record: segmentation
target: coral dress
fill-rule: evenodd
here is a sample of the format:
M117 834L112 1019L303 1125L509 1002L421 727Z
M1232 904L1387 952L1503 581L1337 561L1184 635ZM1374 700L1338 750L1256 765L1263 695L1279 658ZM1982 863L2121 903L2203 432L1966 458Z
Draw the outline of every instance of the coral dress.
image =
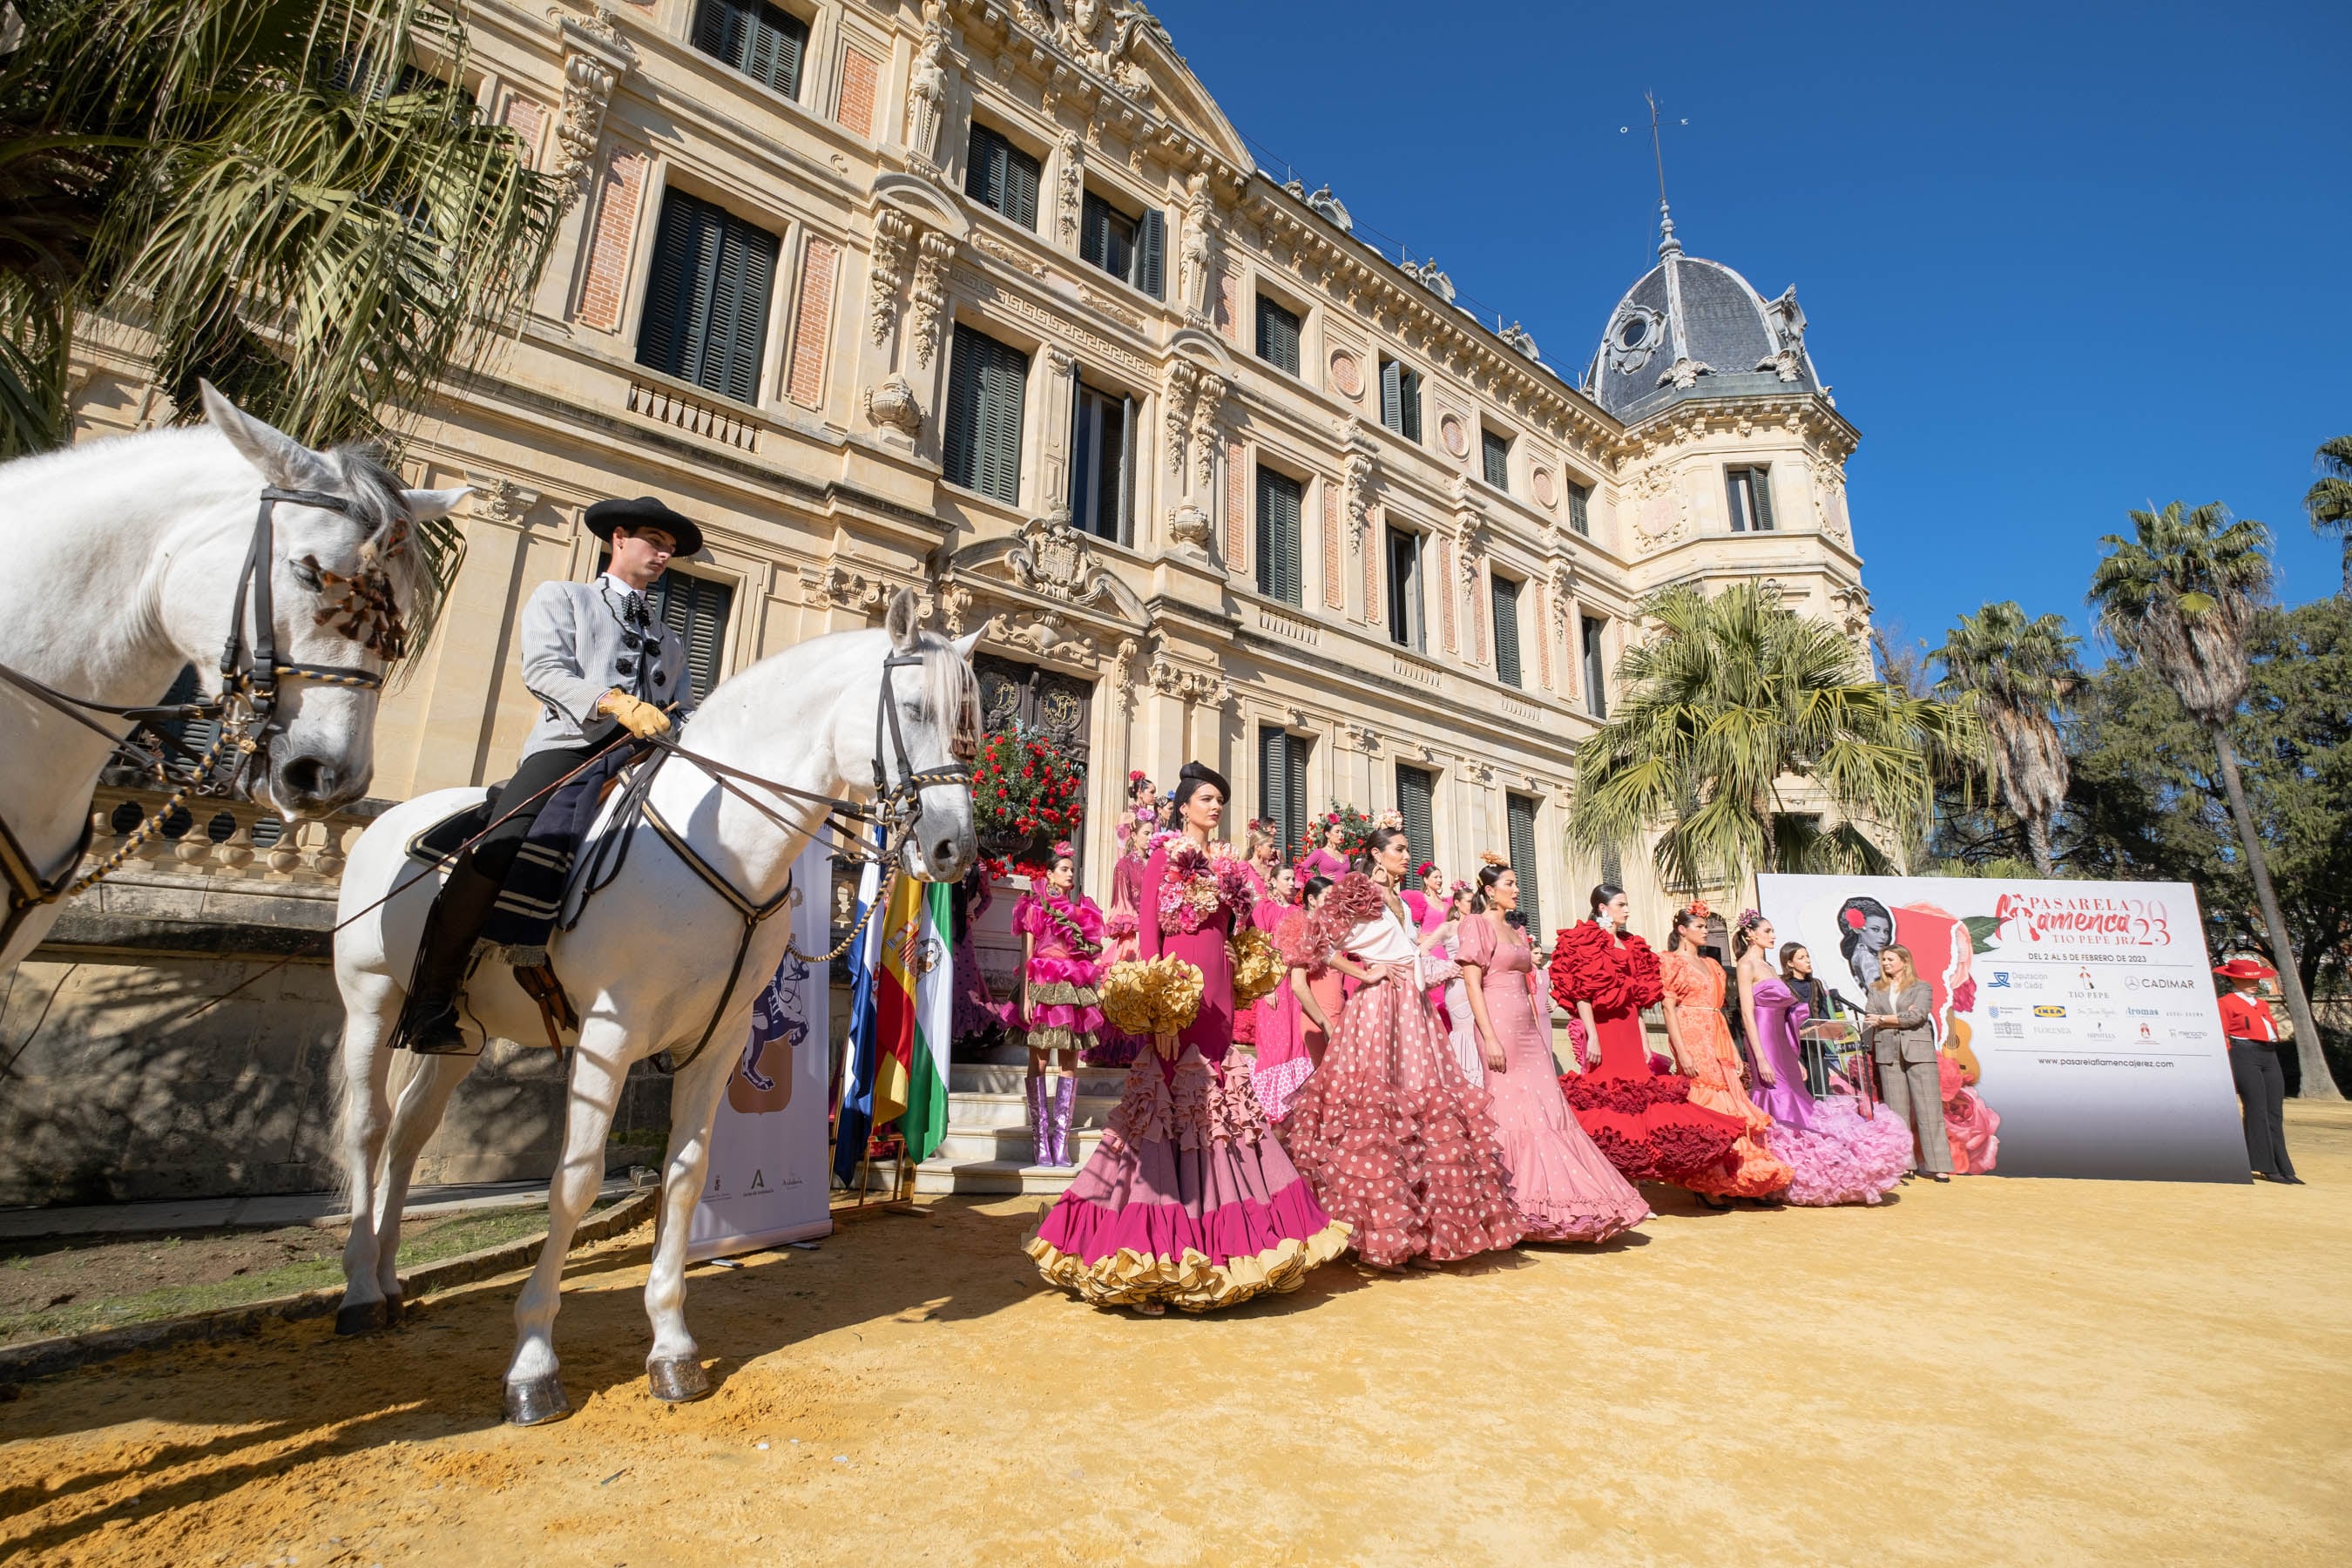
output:
M1497 1129L1497 1142L1509 1173L1511 1199L1529 1241L1600 1243L1650 1218L1649 1205L1599 1151L1570 1113L1560 1089L1546 1022L1538 1017L1528 979L1533 969L1530 947L1513 931L1499 935L1484 914L1472 914L1458 928L1459 963L1478 967L1486 1012L1507 1061L1501 1071L1480 1065Z
M1063 1051L1089 1044L1104 1022L1096 988L1099 972L1097 958L1102 949L1104 915L1089 899L1068 900L1041 887L1034 888L1020 900L1012 923L1014 933L1033 939L1025 974L1030 1009L1026 1019L1008 1016L1008 1023L1026 1029L1029 1048ZM1017 997L1007 1012L1018 1009Z
M1799 1033L1811 1010L1776 976L1757 984L1752 997L1759 1039L1756 1046L1759 1066L1774 1073L1776 1083L1766 1087L1759 1077L1752 1099L1773 1117L1772 1146L1794 1173L1786 1195L1789 1203L1809 1206L1879 1203L1884 1194L1894 1189L1912 1166L1912 1131L1905 1121L1882 1109L1867 1115L1853 1095L1833 1093L1817 1100L1808 1090Z
M1684 1045L1690 1100L1703 1108L1742 1118L1746 1127L1722 1163L1712 1170L1693 1173L1685 1183L1693 1191L1718 1196L1760 1197L1789 1186L1794 1173L1772 1152L1770 1137L1772 1116L1749 1099L1742 1084L1738 1051L1721 1010L1726 988L1726 973L1713 960L1685 951L1670 951L1660 959L1664 1005L1673 1008Z
M1348 1002L1325 1060L1300 1089L1285 1127L1285 1144L1327 1209L1354 1229L1353 1243L1368 1264L1394 1268L1418 1254L1441 1262L1512 1246L1522 1235L1486 1091L1465 1079L1420 985L1389 983L1361 986ZM1416 964L1418 945L1410 926L1391 912L1369 878L1353 872L1328 894L1318 914L1330 931L1347 933L1328 944L1358 955L1368 965Z
M1592 1007L1600 1061L1587 1072L1561 1079L1569 1105L1595 1145L1631 1181L1654 1180L1681 1184L1715 1170L1747 1128L1746 1121L1692 1103L1689 1081L1679 1075L1653 1073L1639 1016L1640 1010L1663 995L1658 960L1641 937L1629 935L1621 942L1598 922L1585 921L1559 932L1550 965L1554 1000L1573 1013L1580 999Z
M1333 1221L1266 1128L1245 1076L1218 1074L1231 1044L1232 976L1226 949L1232 912L1222 906L1193 932L1161 928L1159 894L1169 875L1165 845L1150 857L1139 898L1139 957L1174 954L1200 968L1204 981L1199 1013L1171 1061L1149 1047L1136 1058L1097 1150L1048 1212L1026 1247L1047 1281L1101 1306L1160 1300L1193 1312L1220 1309L1262 1292L1296 1289L1309 1270L1345 1250L1349 1226Z

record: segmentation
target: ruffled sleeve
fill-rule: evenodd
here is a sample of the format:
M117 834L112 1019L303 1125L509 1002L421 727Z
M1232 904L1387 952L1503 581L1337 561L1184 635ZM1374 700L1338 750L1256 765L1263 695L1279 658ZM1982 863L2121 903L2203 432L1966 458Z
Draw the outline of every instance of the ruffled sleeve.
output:
M1326 896L1318 912L1324 921L1336 931L1350 931L1382 915L1384 905L1379 889L1366 874L1353 871L1342 878Z
M1549 966L1553 998L1573 1015L1580 1001L1601 1010L1615 1010L1625 984L1609 934L1596 922L1582 921L1559 931Z
M1457 962L1464 966L1476 966L1483 971L1491 972L1498 941L1491 922L1484 914L1473 914L1464 919L1457 930L1453 945Z
M1295 910L1284 916L1275 926L1272 938L1277 956L1286 967L1306 969L1312 979L1323 971L1328 950L1318 919L1303 910Z
M1010 928L1015 935L1044 936L1046 923L1041 905L1032 894L1025 892L1018 899Z
M1105 932L1104 912L1090 898L1080 896L1073 904L1071 912L1075 922L1089 944L1098 948L1102 945Z
M1622 953L1622 967L1624 977L1627 1003L1636 1009L1659 1004L1663 995L1661 971L1658 957L1643 938L1629 933L1624 940Z

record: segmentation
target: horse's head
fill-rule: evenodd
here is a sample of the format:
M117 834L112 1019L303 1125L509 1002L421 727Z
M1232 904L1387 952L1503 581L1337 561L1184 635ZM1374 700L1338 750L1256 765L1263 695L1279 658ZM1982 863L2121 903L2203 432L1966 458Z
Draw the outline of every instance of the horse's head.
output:
M218 662L261 485L333 497L335 507L281 500L273 507L268 571L277 664L351 668L383 677L425 645L460 548L447 528L429 528L462 500L468 489L404 490L368 449L348 447L315 451L239 409L207 384L201 390L208 420L257 472L254 501L226 541L201 553L205 588L175 594L165 613L177 640L210 683ZM294 674L280 679L273 725L252 774L252 789L288 816L325 813L362 796L372 781L373 729L381 691Z
M921 810L903 852L908 872L936 881L960 880L976 861L978 851L969 779L980 731L979 687L969 658L980 634L951 641L919 628L915 595L902 588L889 604L884 625L894 657L919 657L919 664L892 666L882 672L889 686L882 698L895 708L904 757L891 740L887 718L883 724L881 760L887 781L895 786L908 774L959 767L966 771L961 781L928 784L919 790Z

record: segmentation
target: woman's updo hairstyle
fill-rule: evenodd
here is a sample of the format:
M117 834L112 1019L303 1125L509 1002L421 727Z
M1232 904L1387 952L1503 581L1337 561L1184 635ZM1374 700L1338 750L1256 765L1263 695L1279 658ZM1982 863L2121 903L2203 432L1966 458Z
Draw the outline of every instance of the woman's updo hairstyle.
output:
M1355 858L1352 869L1370 876L1375 868L1378 856L1391 843L1403 840L1408 837L1403 829L1391 826L1382 826L1373 830L1368 838L1362 851Z
M1334 885L1331 879L1319 875L1308 879L1300 891L1302 902L1313 900L1326 892Z
M1733 937L1733 955L1736 962L1743 958L1753 944L1752 932L1765 923L1760 913L1752 910L1743 911L1736 926Z
M1686 908L1675 911L1668 940L1668 952L1674 952L1686 941L1694 951L1705 945L1697 937L1704 932L1704 922L1696 913Z
M1214 788L1222 799L1229 803L1231 799L1230 788L1224 777L1215 770L1197 761L1184 763L1171 795L1171 806L1174 811L1181 812L1192 795L1204 788Z
M1476 889L1473 895L1471 906L1474 912L1486 912L1489 907L1487 893L1511 868L1507 862L1490 862L1482 867L1476 877Z
M1605 881L1595 886L1589 895L1589 918L1598 921L1605 906L1614 899L1623 894L1624 889L1615 884Z

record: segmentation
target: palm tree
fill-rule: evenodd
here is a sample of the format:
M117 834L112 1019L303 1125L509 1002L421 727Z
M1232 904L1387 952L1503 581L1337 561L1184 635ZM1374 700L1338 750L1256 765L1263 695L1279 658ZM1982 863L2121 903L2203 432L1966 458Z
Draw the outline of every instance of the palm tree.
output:
M2038 875L2048 879L2055 874L2050 842L2050 827L2066 795L2071 772L2053 712L2082 675L2076 658L2081 638L2068 633L2063 618L2052 613L2029 621L2015 601L2003 601L1963 616L1932 655L1946 669L1936 689L1948 698L1972 692L1990 742L1990 779L1995 797L2022 826Z
M2307 492L2304 501L2315 531L2324 534L2333 532L2343 537L2342 579L2341 592L2352 597L2352 436L2341 436L2324 442L2316 450L2315 461L2323 475Z
M388 410L414 412L446 374L479 363L516 319L540 272L562 205L559 182L530 171L512 133L488 123L464 90L466 38L452 16L424 0L14 0L22 37L0 66L0 458L48 447L69 437L64 378L73 334L97 312L144 341L158 381L187 410L199 375L312 446L378 433Z
M2327 1069L2288 933L2248 805L2228 727L2245 696L2251 677L2245 639L2272 581L2269 530L2257 521L2233 521L2219 501L2188 511L2178 500L2161 510L2129 511L2136 536L2105 535L2105 552L2094 573L2087 599L2106 638L2158 674L2212 738L2238 833L2294 1026L2305 1096L2320 1099L2342 1099Z
M1669 887L1747 886L1756 871L1885 871L1895 868L1866 828L1906 845L1920 838L1931 816L1938 772L1978 765L1984 742L1971 702L1913 696L1872 678L1866 662L1834 626L1782 608L1774 590L1746 583L1710 597L1689 585L1665 590L1643 607L1658 630L1621 661L1626 696L1614 717L1580 748L1578 785L1568 828L1571 841L1588 851L1620 850L1659 823L1666 825L1653 858ZM1829 830L1819 826L1824 805L1839 819Z

